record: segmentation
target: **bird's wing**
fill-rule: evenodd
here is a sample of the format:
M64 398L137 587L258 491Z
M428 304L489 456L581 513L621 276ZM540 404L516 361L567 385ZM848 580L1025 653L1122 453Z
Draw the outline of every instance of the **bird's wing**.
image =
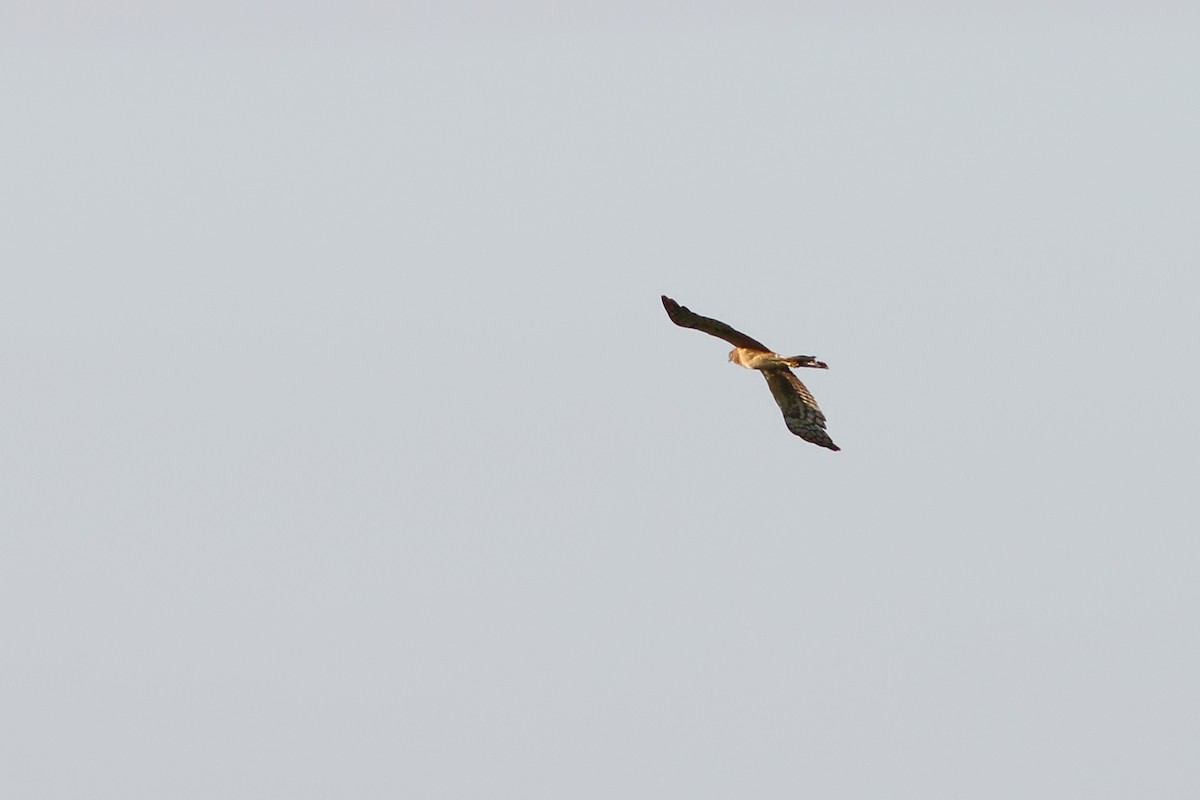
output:
M825 431L826 419L812 395L804 384L788 369L760 370L767 382L774 398L781 410L787 427L791 432L807 441L835 451L840 450Z
M664 307L670 318L676 325L701 331L724 340L737 347L772 352L768 347L722 322L698 315L664 295L662 301Z

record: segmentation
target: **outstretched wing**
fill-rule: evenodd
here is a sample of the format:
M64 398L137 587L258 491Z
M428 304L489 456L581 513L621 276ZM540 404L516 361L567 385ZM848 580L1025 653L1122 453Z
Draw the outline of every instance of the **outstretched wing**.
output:
M831 439L825 430L826 419L812 395L804 384L789 370L784 369L760 370L767 382L774 398L781 410L787 427L791 432L807 441L835 451L841 450Z
M662 301L664 307L670 318L676 325L701 331L724 340L737 347L772 352L768 347L722 322L698 315L664 295Z

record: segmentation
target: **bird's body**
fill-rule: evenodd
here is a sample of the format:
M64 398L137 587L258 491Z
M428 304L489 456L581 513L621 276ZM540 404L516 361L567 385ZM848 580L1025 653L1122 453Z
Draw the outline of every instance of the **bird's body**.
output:
M746 368L760 370L777 368L802 367L827 368L827 365L808 356L785 357L773 352L765 352L749 348L737 347L729 353L729 361Z
M825 431L826 419L809 390L791 371L791 367L805 367L827 369L827 365L811 356L798 356L784 357L757 341L717 320L698 315L666 296L662 296L663 305L671 320L677 325L698 330L720 338L734 345L728 360L745 368L757 370L763 375L773 396L780 408L789 430L807 441L835 451L840 450Z

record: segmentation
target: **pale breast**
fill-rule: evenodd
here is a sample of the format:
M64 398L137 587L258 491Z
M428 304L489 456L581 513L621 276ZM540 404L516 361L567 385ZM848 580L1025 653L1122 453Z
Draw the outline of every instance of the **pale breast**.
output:
M745 348L735 348L730 354L730 360L739 365L749 369L760 369L767 367L778 366L781 358L778 354Z

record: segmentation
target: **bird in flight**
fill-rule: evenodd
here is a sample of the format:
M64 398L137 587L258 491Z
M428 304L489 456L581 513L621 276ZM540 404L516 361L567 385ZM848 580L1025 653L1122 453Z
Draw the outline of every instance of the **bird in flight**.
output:
M700 316L663 294L661 299L668 316L676 325L701 331L726 341L735 346L729 355L729 360L745 368L759 370L765 379L790 431L804 440L835 451L841 450L826 433L826 419L809 390L791 371L792 366L827 369L827 364L811 356L781 356L756 340L715 319Z

